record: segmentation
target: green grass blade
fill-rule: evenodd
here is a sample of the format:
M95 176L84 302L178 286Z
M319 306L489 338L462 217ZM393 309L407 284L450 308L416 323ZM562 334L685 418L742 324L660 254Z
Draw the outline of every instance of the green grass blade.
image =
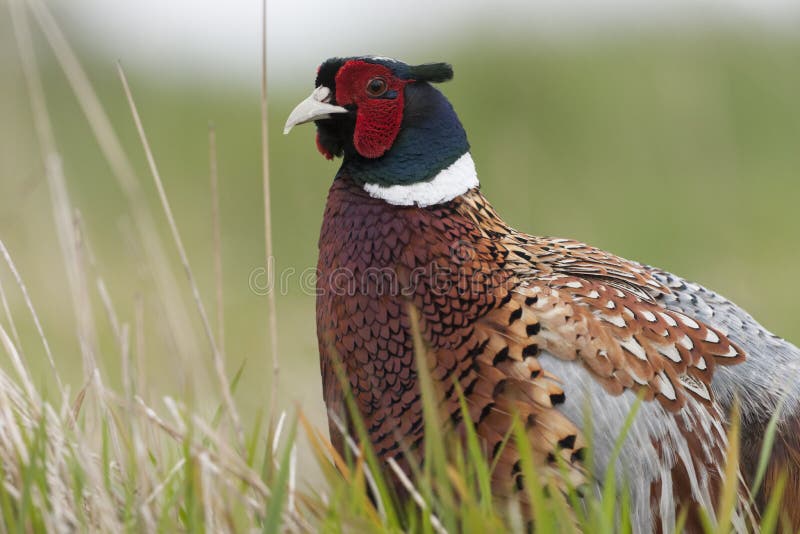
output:
M753 503L758 494L761 490L761 485L765 477L772 451L777 432L777 425L785 403L786 397L785 394L779 402L766 427L763 440L756 471L750 490L751 495L750 500L751 504Z
M730 417L730 425L727 436L728 446L726 453L726 463L723 484L718 507L717 525L716 532L720 534L726 534L730 531L732 520L739 494L739 462L740 440L739 442L741 419L738 401L733 406Z
M278 534L281 530L281 526L283 522L283 514L285 502L288 495L288 483L291 464L292 449L295 445L295 441L297 426L297 417L293 418L277 473L276 479L272 487L272 495L270 500L268 506L262 529L263 534Z
M787 475L784 471L780 476L774 487L771 497L763 513L760 526L761 534L771 534L776 531L781 511L781 506L787 481Z
M491 486L491 473L489 464L480 445L478 435L472 420L460 385L456 381L455 386L458 396L462 419L467 440L467 447L468 457L471 463L478 486L479 498L478 502L485 517L493 514L493 506Z
M526 492L532 509L532 519L537 531L548 533L555 532L556 523L541 486L541 479L536 468L528 436L519 418L515 416L512 425L512 430L519 455L520 471L523 488Z

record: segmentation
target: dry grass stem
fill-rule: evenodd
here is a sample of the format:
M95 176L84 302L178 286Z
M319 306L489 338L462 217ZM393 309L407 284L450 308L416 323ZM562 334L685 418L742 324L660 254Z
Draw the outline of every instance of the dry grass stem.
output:
M340 417L334 412L329 410L328 413L330 419L345 438L345 442L352 453L354 458L359 459L362 455L358 445L348 432L346 427ZM375 480L368 465L365 463L363 467L365 477L372 493L375 497L376 506L380 517L384 520L386 519L386 510Z
M3 257L13 276L17 285L21 292L27 308L30 313L39 337L41 341L59 390L63 394L64 388L57 370L51 350L40 321L29 295L26 287L21 277L18 272L9 252L1 239L0 241L0 253Z
M173 273L153 217L133 168L111 123L77 56L45 3L40 0L26 0L39 26L67 79L100 148L102 153L112 170L112 174L127 199L134 224L133 229L142 245L148 260L148 270L152 271L152 279L158 289L156 294L164 311L170 335L177 337L176 349L184 366L190 365L192 357L199 352L193 327L178 289L179 285Z
M420 509L427 512L428 508L426 501L415 487L405 472L404 472L393 458L390 458L386 461L402 485L409 493L414 501ZM429 514L431 525L438 534L445 534L448 532L441 523L439 519L433 514Z
M89 377L96 366L95 355L97 351L97 343L85 273L77 251L78 238L72 218L72 209L61 160L50 120L42 83L35 56L26 10L22 4L16 0L11 3L12 23L20 55L38 141L42 155L49 189L56 232L63 257L75 315L78 325L78 335L84 363L84 376Z
M269 164L268 100L267 83L267 1L263 0L262 5L262 33L261 68L261 141L263 194L264 200L265 250L266 259L265 264L267 280L275 275L274 271L275 265L273 248ZM270 405L270 413L272 417L276 408L278 379L280 369L278 355L278 336L276 303L275 288L267 293L268 309L268 327L267 331L270 339L270 351L273 367L273 377L271 386Z
M221 233L220 214L218 166L216 138L216 131L213 124L209 124L209 165L211 200L212 228L215 288L217 320L218 344L220 352L224 359L225 353L224 302Z
M117 68L139 137L144 149L150 170L156 186L163 210L166 216L172 236L191 289L211 350L222 396L229 416L234 428L241 451L245 448L244 434L240 419L233 399L225 372L223 357L219 350L192 270L167 196L148 140L125 74L119 62Z
M0 279L0 300L2 303L3 310L13 338L20 355L24 354L20 338L16 328L16 324L13 315L9 306L4 287L2 283L2 279Z

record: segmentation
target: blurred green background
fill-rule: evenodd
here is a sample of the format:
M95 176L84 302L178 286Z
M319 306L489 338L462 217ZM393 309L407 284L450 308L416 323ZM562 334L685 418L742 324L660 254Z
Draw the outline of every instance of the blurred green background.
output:
M466 126L484 193L514 227L531 233L571 237L703 283L736 301L778 335L800 343L798 267L800 260L800 41L796 32L711 24L682 31L615 31L569 39L542 39L533 32L501 36L502 29L471 22L437 45L408 47L408 62L448 60L455 66L455 80L442 86ZM248 422L266 405L272 385L266 333L266 298L250 290L250 276L264 261L258 70L243 78L158 71L159 57L152 57L153 69L133 68L127 73L207 307L213 316L214 295L209 183L208 124L214 122L218 146L224 275L226 347L230 375L246 362L236 397ZM197 350L187 362L171 346L156 291L132 235L130 209L51 51L35 31L38 58L72 200L83 217L97 266L89 272L104 278L121 321L135 326L135 301L141 299L144 312L143 367L150 396L192 397L201 408L217 406L209 353L112 60L87 44L79 28L65 25L135 168L158 226L191 321ZM284 138L280 131L290 109L311 90L316 63L307 62L271 82L269 130L275 249L278 272L295 269L286 293L278 296L279 356L282 369L278 386L282 407L298 405L324 429L314 322L314 297L302 291L298 274L316 263L316 244L326 193L337 166L316 153L313 127L300 127ZM76 329L26 89L7 12L0 15L0 236L13 256L37 307L64 380L75 392L83 382ZM49 370L22 300L5 265L0 265L0 276L38 382L52 385ZM109 383L118 387L120 358L97 292L92 287L99 339L99 360ZM292 43L271 44L270 57L281 57Z

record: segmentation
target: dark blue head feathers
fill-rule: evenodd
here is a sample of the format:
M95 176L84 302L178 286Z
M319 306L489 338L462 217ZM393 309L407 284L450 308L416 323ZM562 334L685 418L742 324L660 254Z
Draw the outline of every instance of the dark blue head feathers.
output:
M434 83L440 83L448 81L452 79L454 75L452 65L445 63L428 63L409 67L409 73L412 79L419 81Z
M330 104L344 105L350 112L317 121L318 143L327 154L345 158L338 176L347 175L357 182L385 185L409 184L429 180L453 163L470 149L466 134L452 106L445 96L430 84L443 82L453 78L453 69L448 63L431 63L412 66L393 59L375 56L358 56L345 58L331 58L324 62L318 71L315 85L329 88L332 96ZM389 91L379 98L397 98L402 104L402 119L399 132L388 150L379 157L368 158L359 153L354 143L357 121L368 121L371 102L357 101L340 103L336 101L337 73L351 62L359 62L383 66L384 77L390 77L389 85L402 87L398 95ZM351 84L359 92L362 84L375 79L368 76L354 84L350 81L340 89L350 92ZM382 72L378 66L376 72Z
M334 91L335 76L338 71L346 62L354 60L383 65L390 69L394 75L403 80L414 80L419 82L442 83L453 79L454 73L451 65L443 62L437 63L427 63L413 66L394 59L380 56L367 56L336 57L330 58L320 65L315 86L325 85Z

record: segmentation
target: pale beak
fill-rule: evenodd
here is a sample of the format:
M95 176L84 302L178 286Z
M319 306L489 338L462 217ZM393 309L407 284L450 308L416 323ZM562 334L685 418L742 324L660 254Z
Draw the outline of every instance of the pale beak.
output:
M330 104L325 100L329 100L330 92L330 88L323 86L319 86L314 90L310 96L298 104L290 114L286 122L283 133L287 135L294 126L316 120L330 118L330 114L343 113L349 112L346 108Z

